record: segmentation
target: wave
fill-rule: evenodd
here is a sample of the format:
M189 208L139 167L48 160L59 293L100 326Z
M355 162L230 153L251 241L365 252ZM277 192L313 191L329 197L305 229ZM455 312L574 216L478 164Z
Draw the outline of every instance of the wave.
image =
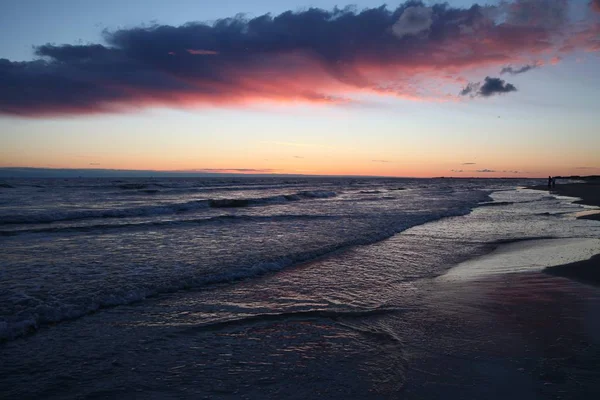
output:
M515 204L515 202L509 201L500 201L496 202L486 202L478 204L478 207L483 207L502 206Z
M133 184L135 185L128 184L126 188L120 187L122 189L127 189L119 192L114 192L114 194L131 194L131 195L147 193L148 194L160 193L165 194L207 193L216 192L246 191L250 190L255 191L278 190L285 188L293 190L300 186L299 184L275 185L270 185L220 186L171 186L156 184Z
M245 279L253 278L285 269L292 266L308 262L343 251L356 246L372 244L388 238L411 227L448 217L468 214L471 210L470 206L453 209L443 212L421 215L408 221L398 222L398 226L390 226L366 233L362 236L350 238L344 241L324 246L316 250L297 252L273 259L267 259L257 263L249 264L240 263L225 271L206 275L194 275L193 271L183 275L172 277L168 280L148 280L136 287L132 287L129 283L123 288L111 287L100 293L91 293L85 298L78 297L75 304L70 300L65 298L65 304L54 301L50 304L38 305L28 312L23 312L4 320L0 320L0 341L13 339L20 336L37 331L41 327L62 321L77 318L101 309L137 302L162 293L167 293L183 290L196 289L217 284L225 284Z
M133 190L146 189L150 186L149 184L135 183L122 183L124 184L120 184L116 187L118 187L125 190Z
M208 201L204 200L196 200L183 203L175 203L160 205L153 205L138 207L118 209L90 210L59 211L25 215L4 215L0 216L0 225L23 224L40 224L57 222L62 221L71 221L87 219L116 218L120 218L172 214L208 207Z
M537 203L550 200L556 200L556 198L552 196L543 196L545 197L538 198L531 200L509 201L492 201L479 203L477 206L480 207L501 206L527 204L533 203Z
M183 332L192 333L199 331L216 330L225 329L230 327L263 322L286 320L291 320L330 319L334 320L343 319L363 318L364 317L390 314L394 314L407 311L396 307L387 307L384 306L366 309L337 309L333 308L285 311L274 313L260 313L231 319L219 320L188 328Z
M223 215L212 217L178 220L156 221L132 223L98 224L79 226L51 227L28 229L0 230L0 235L5 237L26 234L78 233L86 233L99 232L108 233L117 230L132 229L142 229L196 225L211 223L230 222L234 223L239 222L259 222L270 221L274 222L288 220L324 220L337 219L341 217L330 215L303 215L281 214L283 215L263 216L241 215Z
M92 210L59 211L25 215L0 215L0 225L23 224L41 224L65 221L71 221L89 219L120 218L148 216L175 214L198 210L204 208L231 208L266 205L311 199L323 199L337 196L336 192L328 191L302 191L292 194L253 198L225 199L206 199L196 200L180 203L169 203L128 208L116 209Z

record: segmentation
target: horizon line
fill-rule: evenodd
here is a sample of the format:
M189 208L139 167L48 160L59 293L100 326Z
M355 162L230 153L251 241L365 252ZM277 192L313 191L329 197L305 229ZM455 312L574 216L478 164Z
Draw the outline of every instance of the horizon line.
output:
M154 178L180 175L176 177L215 177L219 176L236 177L284 177L288 176L299 177L337 177L384 178L417 179L540 179L540 177L529 177L501 176L497 177L483 176L466 176L442 175L426 177L347 174L312 174L290 173L265 172L255 169L225 168L219 169L169 170L128 169L110 168L71 168L49 167L0 167L0 178L99 178L108 177L115 178L119 177L128 178ZM74 176L78 173L97 174L92 176ZM50 176L52 172L63 175L61 176ZM110 175L98 175L106 172ZM130 174L147 174L133 176ZM37 172L42 175L32 175ZM117 175L121 172L125 175ZM10 175L5 173L14 172ZM153 176L153 174L164 176Z

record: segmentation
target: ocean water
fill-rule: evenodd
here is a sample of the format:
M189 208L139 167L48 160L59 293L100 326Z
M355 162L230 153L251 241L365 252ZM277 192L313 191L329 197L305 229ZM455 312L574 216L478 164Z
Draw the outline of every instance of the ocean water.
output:
M203 179L130 179L6 180L0 188L0 341L0 354L6 363L0 366L0 387L12 396L127 398L142 391L144 398L372 398L389 398L406 389L407 375L416 369L415 352L431 341L439 348L457 349L439 341L445 315L432 317L432 308L449 289L438 289L446 281L460 280L459 286L485 275L538 272L551 260L555 264L586 259L600 252L600 223L574 218L583 207L547 192L523 189L537 181L487 179L260 178Z

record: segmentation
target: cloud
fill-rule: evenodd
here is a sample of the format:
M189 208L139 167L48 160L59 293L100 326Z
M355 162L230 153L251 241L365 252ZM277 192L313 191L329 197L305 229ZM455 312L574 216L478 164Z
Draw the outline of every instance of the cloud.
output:
M304 159L304 157L302 156L292 156L295 158L300 159Z
M396 22L392 27L393 34L400 38L410 35L416 35L428 31L431 27L433 22L432 19L432 9L427 7L418 6L414 7L407 7Z
M462 165L476 165L476 163L472 162L466 162L464 163L460 164Z
M191 22L180 26L154 25L103 32L103 42L83 45L59 45L47 44L35 47L35 60L20 62L0 58L0 113L27 117L127 112L154 107L183 108L244 106L265 103L351 104L364 95L384 95L413 100L447 100L478 69L497 68L530 60L560 56L576 50L600 51L600 24L570 22L564 0L523 0L503 1L496 5L474 5L468 8L453 7L446 3L425 7L422 1L410 0L394 9L384 7L368 8L358 11L351 8L336 8L330 11L313 8L301 11L247 18L240 16L218 20L213 23ZM493 80L477 87L478 95L484 96L516 90L512 85Z
M476 82L474 83L469 83L463 88L459 94L462 96L466 96L468 95L472 96L472 97L476 95L481 85L480 83Z
M517 90L515 86L500 79L496 78L486 77L483 85L479 89L479 94L484 97L488 97L497 94L508 93Z
M586 166L588 167L583 166L585 167L576 167L573 169L580 170L596 170L600 169L600 167L592 167Z
M474 172L483 173L490 173L497 172L496 170L486 169L479 169L481 170L477 170Z
M591 2L590 0L590 5L594 11L600 12L600 0L592 0Z
M388 163L391 161L385 160L371 160L372 162L381 163Z
M482 97L489 97L498 94L502 94L517 91L517 89L514 85L510 84L499 78L485 77L483 85L479 82L475 83L469 83L460 93L461 96Z
M452 169L451 172L461 173L464 171L462 169L458 170Z
M200 50L194 49L186 49L186 50L189 54L196 55L217 55L220 54L216 51L199 49Z
M524 73L532 69L534 69L538 67L538 65L534 64L530 65L526 65L516 69L511 66L504 67L499 74L503 74L508 73L512 75L516 75L519 74Z
M90 166L98 166L102 164L95 162L89 163Z

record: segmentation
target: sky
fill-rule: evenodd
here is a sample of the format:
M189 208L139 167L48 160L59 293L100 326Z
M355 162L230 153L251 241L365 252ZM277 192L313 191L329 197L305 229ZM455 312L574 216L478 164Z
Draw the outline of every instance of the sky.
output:
M326 0L272 0L215 2L200 0L93 1L89 0L15 0L0 3L0 93L0 167L75 168L330 175L527 177L600 174L599 96L600 78L600 0L518 0L438 2L434 0L383 3L371 0L348 3Z

